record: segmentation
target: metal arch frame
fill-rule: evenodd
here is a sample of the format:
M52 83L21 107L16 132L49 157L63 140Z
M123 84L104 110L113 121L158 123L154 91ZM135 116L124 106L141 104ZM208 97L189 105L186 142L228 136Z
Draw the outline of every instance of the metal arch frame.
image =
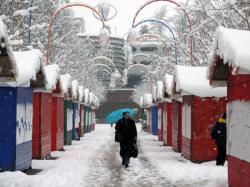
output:
M61 12L62 11L65 9L78 6L81 7L89 9L96 13L101 19L103 29L105 26L105 25L104 21L99 13L100 12L98 12L92 7L91 6L84 3L69 3L61 7L55 12L54 13L51 18L49 23L48 32L48 44L46 54L46 64L50 63L49 62L49 51L51 47L51 35L52 31L51 33L52 26L56 18Z
M92 61L89 62L94 63L98 60L106 60L104 61L108 62L109 65L113 67L113 71L117 70L116 69L116 67L112 60L104 56L100 56L96 57L90 60Z
M149 70L146 65L140 64L135 64L130 66L129 66L127 70L128 72L128 77L130 74L129 75L129 70L130 70L135 67L141 67L145 69L146 69L147 72L145 73L146 75Z
M188 20L189 28L189 32L191 33L192 31L192 22L190 17L186 10L179 4L173 0L152 0L148 2L147 2L140 7L136 13L133 19L132 28L134 28L135 22L137 17L142 10L147 6L155 2L168 2L174 4L178 7L180 7L186 16ZM190 50L190 56L191 64L193 64L193 39L192 34L190 34L189 44Z
M105 22L112 20L115 16L116 17L118 11L117 10L115 7L116 6L111 5L113 4L107 3L111 6L110 7L114 9L115 11L114 15L109 18L106 20L107 19L104 20L103 12L102 14L101 12L102 17ZM99 19L101 18L97 16L93 10L93 13L94 17L100 21L102 21ZM93 8L98 12L96 9L98 8L98 5L97 5Z
M177 47L177 42L176 37L172 29L164 22L160 20L156 19L149 18L151 19L146 19L139 22L135 24L133 28L135 28L141 25L142 24L149 22L155 22L160 24L167 28L170 32L174 40L175 46L175 56L176 64L178 64L178 60Z
M111 76L113 74L111 72L106 69L95 69L94 72L102 71L107 73ZM111 78L112 77L110 77L110 78Z
M109 71L111 75L112 71L112 70L108 65L104 64L94 64L91 68L91 70L95 71L94 68L98 66L101 66L107 68L105 70Z
M147 38L150 38L148 39L153 38L158 39L160 41L165 45L167 45L167 43L163 40L160 38L160 36L153 34L145 34L141 35L138 39L138 41L137 45L142 43L146 41Z

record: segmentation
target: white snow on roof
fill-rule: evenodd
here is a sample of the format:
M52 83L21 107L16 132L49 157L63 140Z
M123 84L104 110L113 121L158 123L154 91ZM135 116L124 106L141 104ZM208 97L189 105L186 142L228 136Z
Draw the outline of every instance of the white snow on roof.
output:
M59 79L60 74L60 70L59 65L55 64L50 65L44 66L44 71L46 82L46 84L45 85L47 90L52 90L56 88L56 85Z
M5 44L7 51L8 54L12 64L15 69L16 62L13 54L13 53L11 45L11 42L8 35L6 26L5 25L1 19L0 20L0 39L3 38L5 42Z
M165 74L164 78L165 92L169 95L173 95L174 81L174 76L169 74Z
M153 99L152 94L148 93L145 93L143 96L143 106L151 106L153 101L151 100Z
M155 85L153 85L152 90L152 94L153 100L156 100L157 94L157 86Z
M63 94L67 93L69 88L71 88L71 78L70 74L63 74L65 75L60 75L60 88L62 92L62 94Z
M175 68L175 73L176 77L175 82L176 80L176 92L180 92L184 95L193 95L201 97L224 97L227 95L227 91L226 87L222 87L214 88L213 87L209 85L209 81L206 77L206 67L197 67L183 66L177 65Z
M79 101L82 102L83 102L84 94L84 87L81 85L80 84L78 88L79 96Z
M84 103L85 105L89 104L89 89L87 88L88 89L84 89Z
M78 97L78 89L79 85L78 80L73 80L71 84L72 84L72 93L73 99L77 99Z
M13 52L14 56L16 64L15 63L16 71L16 79L17 85L22 85L27 83L31 80L36 80L36 76L39 70L41 70L42 64L43 66L42 58L42 54L38 49L34 49L34 50L19 52Z
M161 81L157 81L157 94L156 95L157 99L163 99L164 95L163 94L163 82Z
M229 29L222 27L218 27L216 33L216 37L213 52L209 61L209 64L212 64L215 54L219 55L221 59L223 59L225 64L229 63L228 64L233 67L237 67L243 70L247 70L250 71L250 51L249 53L250 47L250 31L241 30Z

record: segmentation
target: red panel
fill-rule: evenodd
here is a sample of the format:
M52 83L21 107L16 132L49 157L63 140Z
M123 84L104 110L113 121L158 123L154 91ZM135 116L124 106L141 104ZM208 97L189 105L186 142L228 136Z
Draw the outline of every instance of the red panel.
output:
M43 93L34 93L33 96L36 100L33 106L34 117L33 118L33 137L34 135L33 144L33 158L34 158L38 159L43 158L49 155L51 151L51 126L52 118L51 120L52 106L52 95L53 94L41 92Z
M32 143L32 154L33 158L38 158L40 154L41 156L40 141L40 108L41 93L33 93L33 120Z
M250 185L250 163L236 158L231 156L228 156L228 174L229 186L232 187L249 187Z
M51 151L61 150L63 149L64 139L64 102L64 98L57 95L53 95L52 100L52 107L51 122L52 120L51 127Z
M53 96L52 99L52 108L51 123L51 151L56 151L57 149L57 97Z
M84 129L82 127L82 121L85 120L81 118L83 118L83 115L82 115L84 111L83 112L84 109L82 108L84 108L82 104L80 105L80 109L79 116L80 114L79 118L80 116L79 120L80 118L79 127L79 133L81 138L84 134Z
M173 104L171 103L167 103L167 110L168 115L167 117L168 125L167 134L168 132L167 146L172 146L172 131L173 115Z
M210 135L212 127L216 122L222 115L226 110L226 98L219 99L215 98L202 98L191 96L183 96L183 104L191 105L191 140L190 145L184 137L183 146L183 150L182 152L184 156L194 162L201 162L215 160L217 153L215 144Z
M240 74L242 75L230 75L228 79L228 100L229 102L239 100L250 101L250 75L246 75Z
M163 103L159 103L158 106L158 113L160 108L162 110L161 117L161 125L159 126L161 126L160 130L158 126L158 141L163 141Z
M175 100L173 102L173 121L172 126L173 124L172 133L172 142L173 150L177 152L181 152L182 138L182 103Z

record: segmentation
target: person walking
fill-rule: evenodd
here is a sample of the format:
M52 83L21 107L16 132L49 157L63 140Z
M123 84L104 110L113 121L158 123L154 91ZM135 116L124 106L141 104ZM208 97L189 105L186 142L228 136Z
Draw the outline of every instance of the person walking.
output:
M122 165L125 165L123 166L128 167L130 159L133 146L135 146L137 141L137 131L135 123L133 119L131 119L129 112L124 112L123 114L123 118L118 121L115 127L115 129L120 135L120 155L122 158Z
M224 166L224 165L226 158L226 133L226 112L216 123L213 128L211 134L212 139L214 139L216 144L218 153L217 154L216 165L219 166Z

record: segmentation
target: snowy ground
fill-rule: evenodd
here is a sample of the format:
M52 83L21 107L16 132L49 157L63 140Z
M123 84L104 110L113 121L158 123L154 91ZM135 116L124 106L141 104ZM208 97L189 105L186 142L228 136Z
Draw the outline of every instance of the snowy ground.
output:
M84 137L78 142L74 142L72 146L65 146L66 152L53 152L53 156L59 158L55 160L34 160L32 165L33 169L41 169L43 171L34 176L29 176L21 172L8 172L0 173L0 187L62 187L82 187L86 186L90 187L94 186L117 187L121 186L132 187L138 187L142 186L151 187L151 186L158 187L164 186L175 187L198 187L202 186L209 187L227 187L227 167L216 167L214 162L199 164L193 164L181 157L181 155L173 152L170 147L163 147L161 143L157 141L156 137L139 131L139 145L140 151L138 159L132 159L130 166L127 170L121 166L121 161L119 155L119 145L113 141L114 137L114 130L107 125L97 125L96 131Z

